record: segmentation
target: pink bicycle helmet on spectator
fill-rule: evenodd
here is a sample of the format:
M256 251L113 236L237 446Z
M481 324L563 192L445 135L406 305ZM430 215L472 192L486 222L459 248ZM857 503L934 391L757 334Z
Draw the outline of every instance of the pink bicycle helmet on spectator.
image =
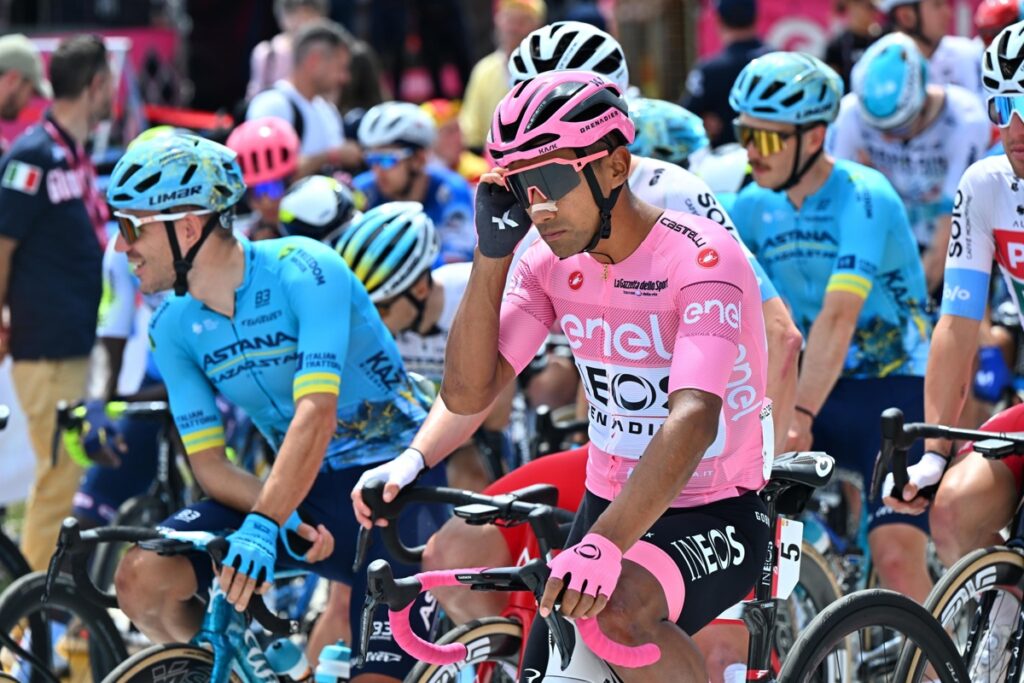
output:
M242 122L228 137L226 145L237 154L246 185L250 187L267 182L287 179L297 169L300 143L294 128L285 120L275 117L265 117Z
M572 150L578 158L587 156L586 148L610 136L610 148L632 144L636 130L628 114L628 107L618 87L604 76L588 71L568 70L546 72L515 86L500 102L493 116L486 149L497 164L505 167L514 162L532 159L557 150ZM611 213L623 186L615 187L608 196L604 196L593 170L588 163L581 171L586 179L600 214L601 224L585 251L591 251L601 239L606 239L611 233Z

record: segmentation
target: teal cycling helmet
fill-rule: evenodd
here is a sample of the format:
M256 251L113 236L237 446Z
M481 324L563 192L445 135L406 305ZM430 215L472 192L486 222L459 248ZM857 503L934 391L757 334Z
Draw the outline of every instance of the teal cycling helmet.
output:
M830 123L836 118L843 89L842 79L836 72L816 57L803 53L778 51L766 54L750 62L741 72L734 83L729 96L729 104L733 110L761 119L797 125L816 123Z
M709 141L701 118L675 103L651 98L636 98L629 101L629 116L633 120L636 131L634 141L629 145L629 149L633 154L669 162L687 168L692 154L709 146Z
M164 223L174 260L175 278L174 290L179 297L187 292L187 274L199 249L218 224L225 229L231 228L234 207L247 190L235 153L224 146L194 135L174 133L154 136L133 143L113 168L107 190L108 203L116 210L141 210L162 212L188 206L200 207L211 212L199 238L186 254L182 254L172 220Z
M409 293L409 289L421 275L433 266L440 252L440 237L432 221L419 202L391 202L379 206L357 217L342 234L336 248L366 289L372 302L376 304L404 295L421 313L413 327L418 327L424 304Z
M911 38L899 33L893 33L882 38L869 47L853 70L853 90L859 102L861 115L869 125L881 130L888 131L905 127L915 119L924 108L927 94L928 70L926 61Z

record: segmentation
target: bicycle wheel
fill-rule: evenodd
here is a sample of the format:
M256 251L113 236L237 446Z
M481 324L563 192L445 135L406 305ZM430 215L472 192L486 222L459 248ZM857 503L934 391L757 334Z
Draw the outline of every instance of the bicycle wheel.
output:
M124 662L103 679L103 683L164 683L172 679L177 683L204 683L210 681L213 663L213 652L197 646L182 644L163 644L153 646L139 652ZM241 677L233 671L228 679L232 683L243 683Z
M938 679L944 683L966 683L969 679L966 669L950 638L929 612L909 598L894 592L881 589L869 589L845 596L819 614L797 640L783 664L779 677L779 682L794 683L829 681L898 681L892 674L903 639L913 642L938 673ZM867 632L877 632L885 629L902 637L897 640L888 640L869 650L863 649L863 635ZM853 669L847 669L848 653L853 650Z
M950 635L967 666L973 680L991 681L1004 680L1009 658L1008 641L1022 609L1014 591L1024 577L1024 555L1013 549L1000 546L973 551L957 562L933 588L924 606ZM897 671L906 681L922 680L923 667L919 652L909 646L901 655ZM990 629L989 619L994 613L997 621Z
M515 681L522 642L522 628L518 621L502 617L487 617L466 623L449 631L436 642L440 644L459 642L467 646L468 653L466 659L458 663L442 666L419 661L405 678L405 683L449 683L455 680L463 680L459 672L474 671L474 683L502 683Z
M121 506L110 526L153 527L171 514L158 497L147 494L128 499ZM113 589L116 570L121 559L133 543L108 542L99 544L95 551L90 571L94 583L100 590L108 591Z
M34 572L22 577L10 585L0 596L0 632L8 634L40 661L49 664L60 663L53 668L66 669L72 674L78 671L91 673L92 680L98 681L128 656L123 640L106 610L90 602L77 593L74 584L69 578L61 576L54 581L47 604L41 603L46 581L46 572ZM17 653L5 648L0 653L7 666L19 667L23 665ZM38 673L30 677L33 683L45 680Z
M815 616L842 597L843 593L825 559L811 544L804 542L802 546L802 555L799 582L789 599L779 605L774 641L776 651L783 660L801 633Z
M16 544L0 529L0 592L4 591L14 580L29 573L31 570Z

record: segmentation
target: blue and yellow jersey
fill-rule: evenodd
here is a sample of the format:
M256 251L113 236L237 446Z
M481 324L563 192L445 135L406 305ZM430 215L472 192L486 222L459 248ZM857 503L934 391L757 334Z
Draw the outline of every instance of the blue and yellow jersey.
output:
M877 171L850 161L837 160L830 176L818 191L807 197L798 211L785 194L750 184L739 193L731 212L744 240L791 309L794 320L806 338L821 309L827 291L845 291L865 300L843 370L843 377L872 378L894 375L924 376L932 323L928 307L924 274L916 244L902 202L889 182Z
M234 316L223 316L189 295L169 297L150 322L150 340L159 367L167 385L175 420L189 454L224 444L224 428L214 400L215 391L246 411L273 447L279 448L289 427L297 400L312 393L338 394L337 427L323 465L335 469L372 463L391 458L411 439L425 416L424 404L411 385L394 342L362 286L338 254L328 246L301 236L254 243L241 239L245 257L244 280L236 291Z

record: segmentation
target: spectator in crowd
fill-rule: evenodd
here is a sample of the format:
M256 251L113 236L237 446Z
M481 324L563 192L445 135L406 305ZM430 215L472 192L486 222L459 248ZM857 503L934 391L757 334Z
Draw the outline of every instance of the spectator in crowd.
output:
M824 61L843 78L846 92L851 91L850 79L853 66L869 46L882 35L883 29L879 21L879 15L877 6L878 0L836 0L834 4L835 12L843 17L845 27L828 42L825 51Z
M433 99L420 106L432 118L437 129L437 137L432 150L435 158L448 169L454 171L471 183L476 183L480 176L491 169L490 164L480 156L466 149L458 118L462 103L456 100Z
M272 87L279 80L286 79L291 75L293 60L293 40L298 31L308 24L323 19L327 16L329 4L328 0L276 0L274 9L279 25L283 30L271 39L262 41L253 48L250 60L250 77L245 96L250 99L260 92Z
M28 103L33 93L49 99L53 97L51 86L45 77L43 64L38 49L27 37L21 34L10 34L0 38L0 119L7 121L14 121Z
M268 117L280 118L290 123L301 141L299 164L295 176L302 177L325 170L357 167L361 161L358 146L345 140L341 116L335 104L341 88L349 82L349 60L354 39L344 28L333 22L322 20L307 25L295 36L293 48L293 69L289 78L277 81L272 88L257 94L249 104L246 115L249 120Z
M687 109L703 119L705 128L713 147L735 141L732 123L737 114L729 105L729 91L742 69L751 61L767 51L766 45L758 36L756 28L757 11L756 0L714 0L719 30L723 47L719 53L698 63L687 77L686 88L681 104Z
M55 426L55 404L61 400L76 400L85 394L89 355L94 343L101 292L101 238L108 217L105 202L96 188L96 174L85 148L91 129L111 114L115 88L102 39L84 34L63 41L52 56L50 71L54 102L41 123L22 134L0 162L0 303L6 301L10 312L10 327L0 329L0 357L9 352L13 359L13 380L18 399L25 413L36 458L36 473L25 511L22 551L34 571L46 569L63 518L69 515L82 470L62 449L51 463L51 448Z
M363 194L365 199L364 209L368 210L390 201L419 201L440 233L441 251L437 264L472 260L476 241L476 231L472 221L473 209L473 195L467 181L453 171L436 164L428 164L429 154L437 138L436 128L431 117L415 104L391 101L375 106L366 113L359 126L358 137L370 170L359 175L353 180L354 189Z
M497 49L480 60L474 67L465 90L463 104L459 120L466 147L478 152L482 150L494 110L509 88L508 59L511 53L527 35L541 26L545 22L546 8L544 0L499 0L494 18Z
M978 35L986 47L990 44L1002 29L1024 18L1020 0L982 0L975 10L974 21Z
M349 81L342 90L338 102L338 107L343 116L356 109L365 110L390 98L390 96L385 96L382 86L381 67L374 49L366 41L356 40L352 47L349 69L350 73Z
M893 29L901 32L912 38L920 51L928 61L929 82L936 85L954 84L966 88L981 97L982 93L981 76L981 59L983 47L980 42L961 36L947 35L951 27L953 14L950 0L880 0L880 7L887 15Z

